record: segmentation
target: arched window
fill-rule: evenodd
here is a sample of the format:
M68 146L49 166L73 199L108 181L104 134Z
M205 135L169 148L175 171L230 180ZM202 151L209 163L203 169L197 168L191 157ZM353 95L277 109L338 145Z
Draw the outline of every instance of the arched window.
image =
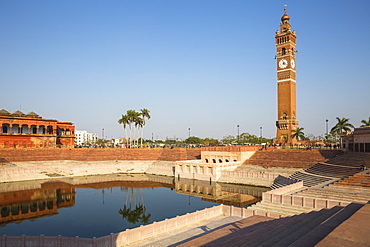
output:
M219 163L222 163L222 159L219 159Z
M208 163L209 162L208 159L205 159L205 162Z
M214 159L212 159L213 163L216 163L216 160Z
M282 48L282 55L286 55L286 48Z
M284 111L283 115L282 119L283 117L283 120L286 120L287 119L287 115Z

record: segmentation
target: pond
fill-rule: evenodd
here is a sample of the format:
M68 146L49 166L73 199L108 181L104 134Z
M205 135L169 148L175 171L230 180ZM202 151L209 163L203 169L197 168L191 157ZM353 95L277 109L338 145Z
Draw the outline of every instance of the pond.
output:
M221 203L235 206L244 207L261 200L262 192L267 191L267 188L250 186L234 185L183 179L179 180L169 177L140 174L134 175L122 175L115 175L79 177L54 179L45 181L37 181L13 183L5 183L0 185L0 205L1 209L0 222L0 235L16 236L24 234L31 236L43 235L50 236L55 236L59 235L72 237L76 236L83 237L99 237L137 227L141 225L163 220L217 205Z

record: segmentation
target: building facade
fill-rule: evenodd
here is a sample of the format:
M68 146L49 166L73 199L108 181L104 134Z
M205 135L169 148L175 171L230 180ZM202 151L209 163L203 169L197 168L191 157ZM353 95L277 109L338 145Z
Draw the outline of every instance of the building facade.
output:
M290 18L286 13L286 9L284 9L284 15L281 17L280 30L276 32L275 38L276 42L277 80L277 90L278 106L276 126L277 128L276 139L276 143L287 144L294 144L297 142L296 138L291 138L292 131L297 129L298 125L298 122L296 118L296 48L296 32L291 30L291 25L289 22Z
M3 109L0 112L0 148L48 148L63 147L70 148L74 147L74 136L75 128L71 122L61 122L54 119L44 119L37 114L33 112L26 114L20 111L10 113Z
M346 151L363 152L370 152L370 127L366 126L364 127L360 127L354 128L354 130L347 133L341 137L342 139L342 149Z
M87 131L83 131L77 130L75 132L75 143L76 145L89 144L95 144L98 139L98 134L92 133L88 133Z

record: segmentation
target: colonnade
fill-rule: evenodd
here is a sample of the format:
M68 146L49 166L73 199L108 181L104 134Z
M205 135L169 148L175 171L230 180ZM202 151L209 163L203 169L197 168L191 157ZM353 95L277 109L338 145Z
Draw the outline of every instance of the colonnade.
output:
M74 135L73 131L69 129L59 128L54 127L56 126L48 125L37 125L21 124L17 124L3 123L0 129L0 133L9 134L24 134L29 135L29 134L50 135L55 135L55 134L59 136L62 135L68 135L66 136Z

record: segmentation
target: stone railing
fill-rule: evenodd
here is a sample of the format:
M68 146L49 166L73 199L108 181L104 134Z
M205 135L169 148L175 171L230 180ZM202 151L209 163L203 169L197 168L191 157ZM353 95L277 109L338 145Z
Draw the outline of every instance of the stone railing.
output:
M128 229L122 232L109 235L97 238L82 238L78 237L46 236L42 235L38 236L28 236L24 235L20 236L0 236L0 246L18 246L59 247L75 246L94 247L110 247L123 246L168 232L179 228L188 226L192 224L197 223L219 216L234 216L242 218L247 218L254 215L259 215L274 218L278 218L282 217L278 214L243 208L225 205L220 205L190 213L150 224L141 226L133 229Z
M243 178L252 178L267 179L272 180L270 179L275 179L280 175L276 174L267 173L251 172L245 172L227 171L222 171L222 175L231 176L235 176Z

